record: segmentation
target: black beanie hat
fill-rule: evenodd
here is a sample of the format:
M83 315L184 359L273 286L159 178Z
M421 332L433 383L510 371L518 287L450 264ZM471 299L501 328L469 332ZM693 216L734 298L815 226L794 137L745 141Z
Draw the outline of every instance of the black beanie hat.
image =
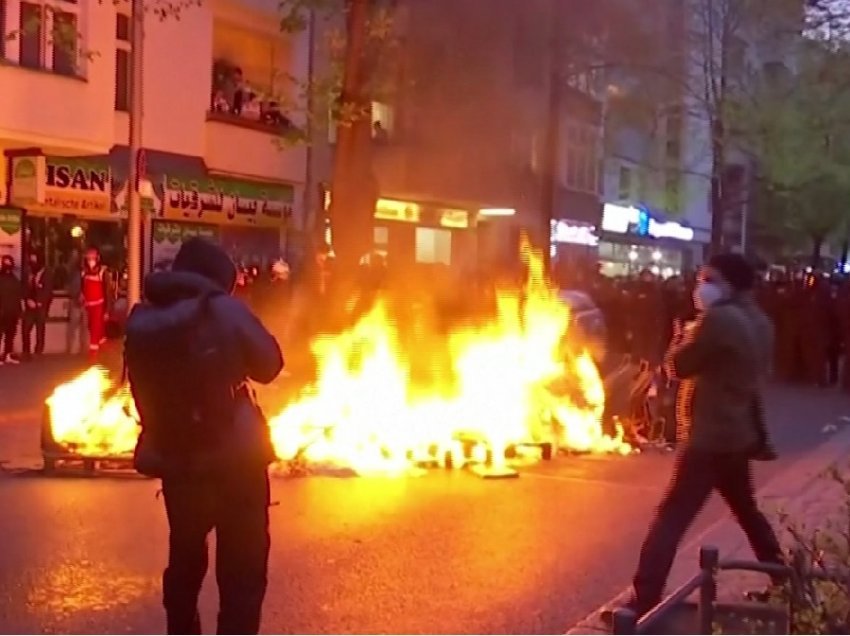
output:
M734 253L722 253L714 256L709 260L708 265L719 272L735 291L742 292L751 290L755 284L755 270L746 257L740 254Z
M220 246L206 239L199 237L193 237L182 244L172 264L172 270L190 272L203 276L221 286L225 291L230 292L234 289L236 278L236 269L230 258Z

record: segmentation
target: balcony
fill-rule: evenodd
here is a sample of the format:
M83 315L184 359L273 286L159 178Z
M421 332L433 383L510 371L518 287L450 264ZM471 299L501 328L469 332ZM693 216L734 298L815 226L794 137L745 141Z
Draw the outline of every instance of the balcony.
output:
M276 180L303 181L305 170L305 145L286 143L287 136L301 134L286 120L254 119L229 113L210 111L207 115L205 138L205 160L210 170Z

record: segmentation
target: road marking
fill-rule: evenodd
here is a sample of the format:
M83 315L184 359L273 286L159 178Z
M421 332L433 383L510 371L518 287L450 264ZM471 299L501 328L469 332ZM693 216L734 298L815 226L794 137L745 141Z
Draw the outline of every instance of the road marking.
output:
M603 486L613 486L629 488L629 489L655 493L663 491L663 486L651 486L622 482L580 477L575 477L563 475L553 475L537 473L525 472L521 474L523 478L529 477L533 478L556 481L588 483Z

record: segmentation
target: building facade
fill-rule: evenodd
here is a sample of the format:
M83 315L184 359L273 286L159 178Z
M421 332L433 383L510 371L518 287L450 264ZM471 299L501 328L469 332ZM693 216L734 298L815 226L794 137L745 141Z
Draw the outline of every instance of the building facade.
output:
M172 258L184 238L200 234L218 239L239 260L262 262L285 250L289 229L302 225L305 148L280 149L281 130L302 124L282 106L298 87L284 77L306 78L308 44L304 38L282 36L277 27L275 2L212 0L199 6L188 3L175 14L162 19L152 10L145 14L143 52L141 191L147 218L143 259L147 268ZM0 102L0 204L4 205L1 250L13 252L19 261L25 252L37 252L53 267L66 263L72 250L91 245L98 247L109 266L120 270L125 261L130 85L131 26L128 3L101 3L85 0L44 3L40 0L3 0L3 32L16 34L2 41L0 75L4 97Z
M553 1L549 0L507 1L401 0L393 17L402 43L399 71L387 96L371 104L374 132L373 165L379 193L375 225L375 247L396 260L444 264L461 270L479 267L491 270L517 261L520 232L527 231L542 249L549 243L549 212L545 199L546 188L554 188L551 216L595 227L601 216L598 171L601 146L601 102L589 96L585 86L566 86L554 106L551 98ZM316 181L329 178L333 134L329 145L313 145ZM555 128L559 132L554 151L555 184L548 174L547 139Z

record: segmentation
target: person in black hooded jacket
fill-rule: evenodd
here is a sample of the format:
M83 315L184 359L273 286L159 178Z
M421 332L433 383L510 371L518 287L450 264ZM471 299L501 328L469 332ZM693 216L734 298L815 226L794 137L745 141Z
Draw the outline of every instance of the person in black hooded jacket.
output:
M13 357L14 342L20 320L22 309L23 289L20 281L16 275L14 259L8 255L4 255L0 261L0 365L6 362L16 363L18 359Z
M145 474L160 477L170 531L168 564L163 577L163 597L169 634L201 634L197 600L208 565L207 534L216 530L216 574L220 597L219 634L258 634L262 609L266 588L270 540L268 528L269 485L267 469L274 456L267 423L255 403L249 380L269 383L282 371L283 361L278 343L242 301L232 297L237 269L222 249L204 239L194 238L183 244L169 272L152 272L145 280L144 302L134 308L127 321L125 351L126 368L143 429L136 451L136 468ZM223 389L203 390L197 379L185 378L185 357L172 349L181 339L168 339L182 323L186 334L193 334L199 310L203 312L214 335L200 351L215 350L215 361L206 366L196 365L196 376L216 377ZM195 403L213 405L198 416ZM191 405L188 418L184 407ZM228 415L216 418L218 411Z

